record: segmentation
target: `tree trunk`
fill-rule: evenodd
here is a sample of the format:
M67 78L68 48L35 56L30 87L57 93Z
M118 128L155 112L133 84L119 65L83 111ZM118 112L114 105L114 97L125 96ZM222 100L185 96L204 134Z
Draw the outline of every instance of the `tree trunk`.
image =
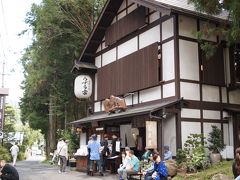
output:
M48 138L48 143L47 145L49 150L48 154L49 152L53 152L56 148L56 115L54 110L53 109L54 105L55 105L54 101L54 97L51 95L50 94L49 110L49 121Z

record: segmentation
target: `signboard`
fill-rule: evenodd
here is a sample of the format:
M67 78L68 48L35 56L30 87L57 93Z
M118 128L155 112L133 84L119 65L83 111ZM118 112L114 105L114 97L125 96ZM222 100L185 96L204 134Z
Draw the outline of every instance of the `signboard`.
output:
M3 139L3 133L0 129L0 139Z
M91 80L90 76L86 75L81 75L77 77L76 78L74 84L74 93L76 97L80 99L83 98L89 98L92 94L92 78Z
M146 121L146 147L152 149L158 148L157 147L157 122L155 121Z

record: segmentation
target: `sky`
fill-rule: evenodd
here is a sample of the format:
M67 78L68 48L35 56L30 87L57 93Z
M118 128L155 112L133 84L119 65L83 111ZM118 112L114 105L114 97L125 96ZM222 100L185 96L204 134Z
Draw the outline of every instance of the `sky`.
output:
M28 25L24 21L26 17L26 13L30 11L32 3L40 4L41 0L0 0L0 87L4 86L5 88L9 88L9 96L6 97L6 102L13 106L17 107L21 97L23 96L23 92L20 87L22 81L24 80L23 71L20 61L21 56L24 52L24 48L28 47L32 41L32 34L30 33L20 37L17 35L24 30L29 29ZM2 83L3 76L4 77L4 83ZM2 70L4 66L4 71ZM5 65L3 65L5 61ZM4 76L1 74L5 74Z

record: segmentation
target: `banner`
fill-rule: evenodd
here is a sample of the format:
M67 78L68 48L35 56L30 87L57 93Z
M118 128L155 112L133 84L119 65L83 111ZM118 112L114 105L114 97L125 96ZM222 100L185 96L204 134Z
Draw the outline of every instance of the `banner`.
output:
M146 121L146 147L150 149L153 149L157 148L157 122L155 121Z

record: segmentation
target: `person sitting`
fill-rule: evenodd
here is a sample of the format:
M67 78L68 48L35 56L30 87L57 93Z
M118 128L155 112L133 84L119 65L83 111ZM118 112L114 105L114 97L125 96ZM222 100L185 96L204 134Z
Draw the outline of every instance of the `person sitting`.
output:
M3 180L19 180L19 175L16 169L14 168L16 167L14 167L9 164L7 164L5 160L0 160L0 170L1 168L0 175L0 179Z
M128 170L128 168L131 164L131 159L129 155L130 149L129 147L125 147L125 152L122 152L122 164L120 164L120 166L117 171L118 173L119 174L120 174L122 170L127 168Z
M232 171L235 179L240 180L240 147L238 147L235 151L235 158L232 165Z
M144 177L144 180L148 179L148 177L151 177L154 171L154 163L153 158L154 154L152 151L149 156L149 161L144 163L144 166L142 168L142 173Z
M144 154L143 154L141 159L146 162L147 161L149 160L149 157L151 153L150 148L149 150L146 146L145 149L145 150Z
M147 179L144 180L153 180L151 179L158 180L167 180L168 176L168 171L166 166L162 160L161 159L160 155L158 154L154 154L153 158L154 162L154 169L152 175L145 178Z
M172 160L172 153L169 149L169 146L164 146L164 160Z
M127 179L127 175L138 172L139 170L139 160L134 154L133 150L130 150L129 153L130 161L130 165L125 168L118 171L119 175L119 179L121 180L125 180Z

